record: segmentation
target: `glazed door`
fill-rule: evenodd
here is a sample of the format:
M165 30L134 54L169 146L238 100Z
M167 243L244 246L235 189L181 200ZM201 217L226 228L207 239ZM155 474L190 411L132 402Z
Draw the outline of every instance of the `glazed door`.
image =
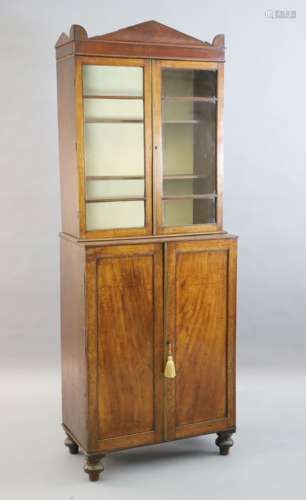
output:
M79 199L81 236L93 238L127 236L138 236L152 233L152 191L151 98L151 65L149 61L138 59L123 59L79 57L76 65L78 142L77 147L80 178L80 188Z
M222 225L222 147L223 65L218 63L177 61L153 61L153 84L154 158L155 182L154 199L156 199L155 216L155 231L159 234L207 232L217 231Z
M167 250L167 276L166 299L167 315L166 320L167 342L171 344L176 368L176 378L166 380L166 439L173 439L228 429L235 425L235 310L236 278L236 240L209 240L204 242L191 242L169 243Z
M146 245L126 245L87 250L87 298L88 318L87 322L89 375L89 420L91 440L90 449L107 451L153 443L162 440L163 422L162 410L163 392L163 289L162 266L162 244L148 244Z

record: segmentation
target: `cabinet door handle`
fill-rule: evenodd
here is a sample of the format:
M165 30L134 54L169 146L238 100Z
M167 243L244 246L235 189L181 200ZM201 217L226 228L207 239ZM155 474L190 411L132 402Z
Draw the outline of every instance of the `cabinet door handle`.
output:
M176 377L176 371L174 362L172 354L172 348L171 343L168 343L168 355L166 364L165 368L164 373L165 378L171 378L171 379Z

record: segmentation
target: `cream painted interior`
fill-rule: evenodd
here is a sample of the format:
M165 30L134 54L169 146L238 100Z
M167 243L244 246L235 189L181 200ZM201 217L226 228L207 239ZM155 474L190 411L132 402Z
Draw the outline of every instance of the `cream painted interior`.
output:
M86 176L144 176L144 144L143 99L135 100L124 99L124 96L143 96L143 68L84 65L83 70L83 79L84 95L98 96L122 96L122 99L104 99L84 98L84 110L85 164ZM191 121L203 118L195 114L195 104L190 101L182 102L163 98L162 107L162 132L163 172L164 176L179 175L194 175L195 171L195 132L197 125ZM110 203L100 202L87 204L87 230L132 227L140 227L144 225L144 202L140 201L127 202L118 200ZM113 180L87 180L86 187L87 199L105 198L109 197L144 196L144 180ZM199 208L202 204L197 203L196 216L194 199L163 200L163 225L192 225L195 218L199 223ZM163 71L162 84L162 97L194 96L194 72L190 70L167 70ZM164 195L193 195L195 185L193 180L168 180L163 183ZM142 123L121 123L120 120L138 120ZM203 208L207 207L203 201Z
M166 175L193 174L193 125L189 124L163 124L163 165L164 169L163 174Z
M144 127L142 123L87 123L85 126L85 165L86 175L94 176L139 175L144 176Z
M83 65L83 95L126 96L143 96L143 67L137 67L111 66L93 65Z
M167 225L188 225L193 224L193 200L189 199L175 200L164 200L163 205L163 216L165 221L167 221ZM201 217L199 219L197 223L211 223L215 222L215 200L205 199L197 200L197 204L199 205Z
M104 99L92 98L88 99L84 98L84 116L85 120L113 119L124 120L124 119L131 120L143 120L143 99L135 100L113 99Z
M129 201L127 202L110 202L88 203L86 205L86 224L87 230L91 230L108 229L119 228L144 227L144 201Z
M162 124L163 158L163 176L186 175L201 175L201 179L195 180L177 179L163 181L163 194L175 196L210 193L215 189L211 186L212 166L212 150L215 139L211 132L214 125L210 120L208 103L176 100L170 98L181 97L194 97L194 80L195 74L193 70L187 70L165 69L162 74ZM195 201L191 199L175 199L163 201L163 225L188 225L213 221L214 213L214 201L203 200L203 202ZM197 95L205 95L207 91L206 76L202 74L203 79L203 85L197 84ZM213 86L211 90L213 95Z
M192 194L193 192L193 182L195 182L192 179L188 180L164 180L163 183L163 191L164 195L177 195Z
M85 151L85 168L86 176L144 176L144 123L120 123L120 120L138 120L143 121L143 100L84 98L84 129ZM83 94L93 96L143 96L143 68L133 67L87 65L83 66ZM138 201L128 202L119 200L115 202L86 203L86 224L87 230L138 227L144 227L144 201ZM123 198L127 196L144 196L144 180L87 180L86 185L86 199L107 198ZM119 122L111 123L112 119Z
M170 226L181 225L189 225L193 223L193 199L183 199L181 200L163 200L163 217L164 225Z
M179 102L163 100L162 105L162 116L163 124L162 129L163 151L163 175L193 174L193 125L189 124L175 123L163 123L169 121L189 120L193 119L193 102ZM193 96L193 71L166 70L162 78L162 94L164 97L177 96Z
M90 199L110 197L142 196L144 196L144 179L134 180L125 180L87 180L86 187L86 200Z
M173 175L192 174L194 163L194 125L190 124L174 123L163 123L162 128L163 154L163 175ZM193 96L193 71L167 70L163 73L162 84L162 95L166 97L169 96ZM189 225L193 223L193 199L185 199L183 200L163 200L163 225ZM163 122L185 120L193 120L193 102L180 102L163 100L162 107L162 116ZM179 180L174 180L164 183L164 194L183 194L184 189L187 191L184 194L192 194L192 182Z

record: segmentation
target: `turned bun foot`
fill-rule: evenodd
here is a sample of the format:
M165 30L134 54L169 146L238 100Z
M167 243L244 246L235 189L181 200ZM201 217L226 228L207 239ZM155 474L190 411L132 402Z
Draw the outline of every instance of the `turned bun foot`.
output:
M224 431L217 433L218 436L215 442L217 446L218 446L220 451L220 455L228 455L229 453L230 447L232 447L234 443L231 437L233 433L233 431Z
M89 455L88 457L87 455L87 460L84 466L84 470L89 476L89 480L92 481L98 481L99 479L100 473L104 471L104 466L102 465L101 460L102 459L104 455Z
M71 436L67 436L64 443L65 445L69 450L70 454L77 454L79 450L79 448L77 444L69 437Z

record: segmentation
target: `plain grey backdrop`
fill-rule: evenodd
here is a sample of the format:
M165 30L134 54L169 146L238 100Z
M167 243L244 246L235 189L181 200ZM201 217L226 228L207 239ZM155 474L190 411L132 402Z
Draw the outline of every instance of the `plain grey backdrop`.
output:
M210 499L239 498L285 499L302 496L305 454L306 248L305 214L306 166L306 64L306 3L300 0L259 1L191 0L119 1L43 0L0 0L1 76L0 80L1 224L0 294L1 444L0 488L5 494L2 498L87 499L96 498L121 499L154 498L181 499L202 496ZM59 329L59 269L58 234L60 227L55 58L53 47L59 35L74 23L83 25L91 36L105 33L150 19L154 19L200 39L210 41L218 32L226 35L224 159L225 185L224 228L239 236L238 313L238 429L235 446L230 457L218 457L212 436L115 454L105 460L106 471L100 484L90 484L82 471L83 458L68 456L62 445L63 434L60 428ZM264 16L267 9L296 11L296 19L272 19Z

